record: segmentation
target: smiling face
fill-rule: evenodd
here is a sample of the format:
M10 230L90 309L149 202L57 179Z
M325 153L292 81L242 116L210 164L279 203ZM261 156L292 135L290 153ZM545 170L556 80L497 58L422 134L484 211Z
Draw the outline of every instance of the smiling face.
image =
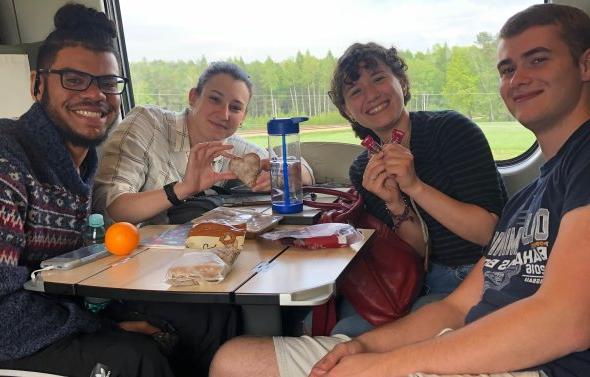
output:
M588 104L587 89L584 89L584 82L589 78L584 78L583 55L580 62L575 62L567 45L561 37L560 27L556 25L532 27L517 35L500 41L498 49L498 69L500 76L500 93L509 111L526 127L537 134L556 126L584 121L588 113Z
M343 96L347 114L361 125L372 130L383 140L387 140L391 134L392 128L400 128L405 131L408 118L408 113L404 105L404 90L400 81L383 62L377 61L374 67L369 68L364 65L359 66L359 77L355 82L346 83L343 87Z
M96 82L92 82L89 88L84 91L76 91L63 88L59 74L42 73L39 89L41 103L49 117L59 128L66 142L76 146L87 147L97 145L105 139L107 130L117 119L120 106L120 95L106 95L99 90ZM109 52L95 52L80 46L63 48L57 54L54 62L49 68L53 70L72 69L98 76L119 74L118 64L114 55Z
M234 134L245 117L247 107L250 97L250 91L244 82L224 73L220 73L211 77L204 86L200 95L193 87L189 95L189 102L192 108L188 114L189 130L191 137L191 143L222 140Z

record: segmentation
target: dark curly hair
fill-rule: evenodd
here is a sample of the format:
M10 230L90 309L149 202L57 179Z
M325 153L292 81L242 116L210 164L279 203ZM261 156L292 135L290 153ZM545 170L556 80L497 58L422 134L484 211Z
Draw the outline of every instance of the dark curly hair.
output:
M407 104L411 97L409 79L406 72L407 66L404 60L400 57L396 48L392 47L388 49L376 43L370 42L365 44L359 43L355 43L348 48L338 60L333 75L331 82L331 88L328 94L330 98L339 111L341 115L349 121L356 135L362 139L368 135L370 135L377 140L380 140L373 131L359 124L349 117L346 112L343 89L346 84L350 84L357 80L360 76L360 70L361 66L370 69L375 68L379 61L390 68L392 72L397 78L404 89L404 104Z
M115 43L115 39L117 35L114 23L107 18L105 14L94 9L85 6L81 4L69 3L59 9L54 16L54 20L55 30L49 34L40 47L37 57L37 68L49 68L54 61L58 52L63 48L81 46L92 51L101 52L109 52L114 54L119 62L119 55Z
M561 31L561 37L568 47L575 62L578 62L579 58L586 50L590 48L590 16L580 9L572 6L546 3L548 4L538 4L531 6L509 18L500 30L499 37L503 39L510 38L518 35L530 28L536 26L556 25L560 27Z

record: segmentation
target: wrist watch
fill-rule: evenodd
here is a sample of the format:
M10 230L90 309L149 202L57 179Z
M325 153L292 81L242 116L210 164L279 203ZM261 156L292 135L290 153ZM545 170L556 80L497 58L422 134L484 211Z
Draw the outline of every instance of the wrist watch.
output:
M184 201L179 199L173 189L173 187L179 182L175 181L174 181L163 186L164 191L169 202L173 204L174 205L179 205L184 203Z

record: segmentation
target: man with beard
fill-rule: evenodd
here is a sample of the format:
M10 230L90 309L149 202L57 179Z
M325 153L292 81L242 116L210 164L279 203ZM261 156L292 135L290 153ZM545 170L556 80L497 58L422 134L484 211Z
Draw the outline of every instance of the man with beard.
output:
M55 14L55 29L41 45L38 57L38 69L33 76L36 103L17 120L0 119L0 368L35 371L87 377L99 363L108 367L113 375L138 376L172 376L168 363L152 339L144 335L125 330L144 330L145 323L129 323L117 326L90 314L74 301L26 291L22 287L32 270L38 268L41 261L81 246L81 232L90 210L91 185L97 166L96 146L105 138L107 129L114 123L119 114L120 98L128 80L121 76L114 41L116 31L113 23L102 13L78 4L67 4Z

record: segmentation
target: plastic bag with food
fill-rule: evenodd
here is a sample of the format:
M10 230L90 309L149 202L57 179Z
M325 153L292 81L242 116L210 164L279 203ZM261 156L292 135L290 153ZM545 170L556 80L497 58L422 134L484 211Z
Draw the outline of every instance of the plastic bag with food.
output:
M199 285L207 283L215 283L224 280L230 271L240 252L239 250L228 248L219 248L205 251L197 250L187 251L180 257L174 261L167 271L165 279L166 283L175 286Z
M204 222L217 221L225 221L232 224L241 223L246 223L246 238L253 238L257 235L263 232L271 229L277 225L282 218L282 216L276 215L266 215L252 209L238 208L218 207L191 221L196 224Z
M364 239L363 235L352 226L348 224L334 223L323 223L309 226L293 230L282 230L270 232L260 235L261 238L273 241L279 241L283 244L312 249L345 247Z

